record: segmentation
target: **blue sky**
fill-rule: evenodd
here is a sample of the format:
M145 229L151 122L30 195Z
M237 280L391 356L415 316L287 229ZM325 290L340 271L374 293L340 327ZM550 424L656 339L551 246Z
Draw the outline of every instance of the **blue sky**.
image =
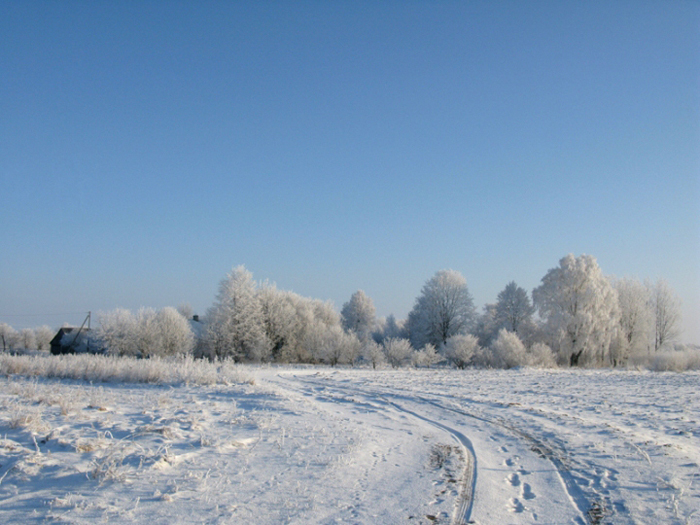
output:
M511 279L530 291L566 253L595 255L605 274L667 280L684 302L685 340L700 342L700 4L693 2L33 2L0 1L0 247L0 320L16 327L83 321L79 312L189 303L201 314L211 305L220 279L235 265L244 264L256 276L303 295L333 300L338 308L359 288L373 298L379 314L405 317L424 282L438 270L451 267L465 275L478 307L493 300Z

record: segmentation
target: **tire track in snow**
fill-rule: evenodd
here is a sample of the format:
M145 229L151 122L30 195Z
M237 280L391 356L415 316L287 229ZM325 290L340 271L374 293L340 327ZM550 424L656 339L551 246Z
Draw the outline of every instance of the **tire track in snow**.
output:
M354 387L294 375L294 379L299 382L323 387L326 392L330 389L335 389L347 398L348 394L353 395L371 396L375 402L380 401L393 407L401 412L405 412L449 433L460 442L472 460L473 470L471 474L473 480L469 490L470 496L463 515L458 513L453 522L459 524L469 522L473 505L473 496L476 485L476 456L469 440L459 432L438 422L403 408L394 401L389 401L389 397L407 402L419 401L437 408L479 421L505 430L528 443L533 452L552 464L572 505L579 513L577 520L581 525L588 523L599 523L603 517L607 518L611 516L598 516L597 513L600 509L600 501L589 501L584 492L579 486L571 472L572 458L566 454L566 450L559 451L545 443L545 442L500 418L491 417L444 404L433 398L423 395L395 392L365 390ZM464 443L455 433L464 438L468 444ZM442 396L434 395L439 400ZM459 515L464 516L460 522ZM461 502L460 507L466 506Z
M451 521L452 525L465 525L469 523L473 504L473 498L476 486L477 470L477 458L472 443L464 434L455 429L406 408L380 394L328 383L293 375L294 379L298 383L306 384L313 387L322 387L323 396L328 397L329 390L334 390L338 394L342 396L344 401L348 400L355 404L369 405L378 410L386 407L390 407L397 412L408 415L425 422L434 427L449 434L459 445L464 455L464 467L461 478L459 493L455 507L454 515ZM357 401L351 395L367 397L371 397L371 400ZM314 395L319 395L318 389L314 389ZM287 379L278 374L278 379Z
M415 398L436 407L503 428L529 443L531 450L541 457L553 464L566 490L568 496L573 505L577 508L581 516L581 524L592 519L584 520L583 516L590 516L591 511L595 506L595 502L591 504L577 484L570 472L569 457L555 450L541 440L503 420L470 413L462 409L446 406L434 400L420 396Z
M453 525L461 525L469 523L473 502L473 497L476 485L477 464L476 455L471 441L463 434L455 429L442 424L434 420L402 407L395 402L384 400L384 402L393 407L400 412L408 414L416 418L424 421L437 428L447 432L459 443L465 453L465 466L463 471L458 501L456 507L456 511L452 521Z

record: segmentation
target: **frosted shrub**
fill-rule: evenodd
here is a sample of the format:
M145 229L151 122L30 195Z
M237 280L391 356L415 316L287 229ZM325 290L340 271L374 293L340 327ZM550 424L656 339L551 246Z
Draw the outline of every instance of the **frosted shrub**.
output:
M428 343L419 351L415 352L414 357L414 365L418 367L430 367L439 362L441 358L438 354L434 345Z
M398 368L412 362L414 351L409 340L400 338L389 338L384 343L384 352L387 360L393 368Z
M382 346L372 340L368 340L363 343L362 350L362 357L367 363L371 364L373 369L383 365L386 363L386 358Z
M529 358L529 365L534 367L551 368L555 368L557 365L555 356L550 347L543 343L536 343L528 350Z
M501 328L496 339L492 344L490 348L491 352L491 365L497 368L510 368L528 365L530 360L528 357L525 347L522 342L516 334Z
M550 347L542 343L536 343L528 349L516 334L501 328L496 339L489 348L482 351L475 360L479 365L496 368L511 368L523 366L556 368L556 358Z
M470 334L461 334L450 337L445 344L445 355L452 365L458 368L463 369L471 363L479 347L477 338Z

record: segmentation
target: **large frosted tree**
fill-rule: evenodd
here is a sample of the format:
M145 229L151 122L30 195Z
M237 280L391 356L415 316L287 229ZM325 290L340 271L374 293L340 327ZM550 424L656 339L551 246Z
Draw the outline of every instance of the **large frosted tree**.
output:
M221 281L215 303L207 312L205 337L210 357L226 358L230 357L237 361L248 360L258 361L269 357L271 344L264 330L264 319L261 304L256 292L256 285L250 272L242 265L235 268Z
M579 364L604 364L608 358L611 342L618 324L619 311L617 299L617 294L599 267L595 258L588 255L575 256L570 254L559 261L559 266L549 270L543 278L540 286L533 291L533 299L540 316L544 321L544 327L550 347L558 353L560 361L567 362L572 366Z
M468 289L466 280L459 272L452 270L441 270L425 283L407 320L408 330L413 347L419 349L429 343L438 348L442 347L450 337L459 334L466 334L472 327L475 320L475 309L471 295Z
M376 320L375 316L376 312L372 299L362 290L359 290L353 294L348 302L343 305L341 312L341 322L344 329L349 332L356 334L361 341L368 340L376 324Z

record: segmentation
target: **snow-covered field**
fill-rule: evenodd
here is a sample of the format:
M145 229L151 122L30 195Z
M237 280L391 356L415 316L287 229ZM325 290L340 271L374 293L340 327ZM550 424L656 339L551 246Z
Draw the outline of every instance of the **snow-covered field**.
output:
M269 367L244 370L255 381L231 385L167 386L85 382L49 379L0 378L0 522L133 523L481 523L615 523L700 524L700 374L563 370L369 370Z

